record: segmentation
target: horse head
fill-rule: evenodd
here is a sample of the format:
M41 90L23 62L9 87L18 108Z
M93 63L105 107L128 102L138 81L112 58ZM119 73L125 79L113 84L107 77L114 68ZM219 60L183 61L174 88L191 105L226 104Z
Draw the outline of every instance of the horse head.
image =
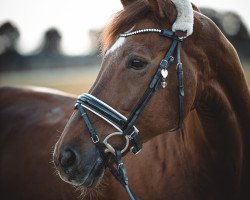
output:
M177 47L171 46L174 39L173 31L169 31L166 38L160 31L165 30L171 30L172 25L177 15L175 5L169 1L130 1L122 0L123 10L117 14L103 32L102 41L103 60L99 74L94 84L87 95L83 96L83 101L88 104L88 101L95 101L92 105L100 103L115 112L121 120L129 118L141 100L155 76L158 72L158 77L156 85L152 91L154 94L147 99L147 103L136 120L135 126L140 130L139 136L142 143L143 143L158 135L174 130L178 129L180 117L178 82L176 67L177 61L173 61L175 53ZM77 108L72 115L55 147L54 156L54 161L58 171L62 179L74 185L83 185L87 187L94 186L100 181L105 169L105 163L97 146L91 140L89 132L89 127L83 122L82 113ZM184 77L183 81L186 88L187 88L184 106L181 114L185 116L188 111L192 109L196 91L196 74L185 54L185 50L181 49L180 51L184 67ZM117 130L94 112L90 112L89 107L84 107L88 109L85 114L89 117L87 120L98 135L98 140L103 141L112 133L117 133ZM111 149L123 149L127 153L127 146L131 147L132 144L126 141L127 138L120 134L113 134L108 143ZM165 72L159 71L159 66L166 54L172 47L171 62L167 60L169 67L169 71L165 70ZM163 89L162 83L166 85ZM94 107L92 111L99 108Z
M177 53L178 45L184 37L191 34L192 28L187 27L187 22L182 21L186 34L175 35L179 25L175 25L178 10L171 1L122 0L123 10L118 13L104 30L102 37L102 43L103 59L97 79L88 94L83 95L79 98L76 108L56 145L54 152L54 162L61 178L65 181L77 186L82 185L86 187L91 187L99 183L104 173L107 161L104 161L102 154L95 143L106 139L110 148L105 147L106 154L112 154L112 149L123 149L126 154L133 143L129 141L132 134L136 133L136 140L143 143L158 135L180 128L180 114L184 117L192 110L196 95L197 75L191 58L186 55L185 48L191 44L183 40L184 48L179 48L184 69L184 76L182 81L185 87L185 99L180 111L180 88L179 75L176 69L178 62ZM129 137L124 137L123 132L129 132ZM99 134L98 139L92 137L95 133ZM145 99L146 104L138 108ZM150 87L150 95L145 94ZM168 65L159 70L162 64ZM128 126L129 120L135 123ZM164 58L170 59L164 64ZM138 149L142 144L136 144ZM172 45L175 39L177 44ZM88 117L82 120L85 114ZM175 30L171 31L174 26ZM133 116L136 116L134 121Z

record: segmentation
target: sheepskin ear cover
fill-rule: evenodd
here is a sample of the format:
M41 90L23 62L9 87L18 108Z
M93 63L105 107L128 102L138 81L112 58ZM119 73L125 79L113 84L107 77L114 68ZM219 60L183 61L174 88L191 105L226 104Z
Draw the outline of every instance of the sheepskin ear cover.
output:
M170 18L172 17L174 21L173 15L177 13L177 16L172 26L172 31L176 32L177 31L182 31L187 33L188 34L184 37L187 37L193 33L194 18L193 14L193 10L191 2L188 0L147 0L150 5L153 9L155 13L158 13L160 17L162 17L166 16ZM131 4L132 3L136 1L134 0L121 0L121 2L124 8ZM174 14L173 13L173 9L175 10L176 7L176 13ZM175 5L175 9L174 6L171 6L171 2Z
M172 27L172 31L187 31L187 33L186 37L192 34L193 32L194 18L193 14L193 10L191 2L188 0L171 0L175 5L177 12L177 16L176 20L173 24Z

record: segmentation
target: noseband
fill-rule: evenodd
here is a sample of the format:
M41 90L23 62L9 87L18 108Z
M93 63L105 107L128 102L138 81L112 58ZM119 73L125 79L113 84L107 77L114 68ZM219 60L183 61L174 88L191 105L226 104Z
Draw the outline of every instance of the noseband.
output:
M142 148L142 143L139 136L139 130L134 126L138 118L150 99L153 93L158 87L160 84L164 89L166 86L166 78L168 73L168 69L175 58L173 56L176 50L177 64L177 68L176 66L178 83L179 109L179 115L178 128L174 130L180 129L183 119L184 105L183 104L184 99L183 68L180 59L180 46L182 41L182 37L186 35L184 32L173 32L167 29L159 30L161 29L143 29L135 31L122 34L119 37L128 37L134 35L145 33L157 33L162 36L172 39L172 43L166 55L162 60L147 89L142 97L128 118L123 115L107 104L90 94L85 93L79 96L75 106L75 108L79 110L93 142L98 148L105 162L107 159L107 152L111 152L114 156L116 164L116 168L112 165L108 166L111 172L115 177L124 187L128 193L130 199L133 200L137 199L135 195L128 186L128 178L123 164L121 160L122 153L124 153L130 145L132 153L136 154L139 153ZM87 115L86 110L87 110L101 118L114 127L119 132L112 133L109 135L101 142L97 133L93 127ZM125 137L126 143L123 149L121 150L116 149L108 143L109 138L113 137L115 135L120 135Z

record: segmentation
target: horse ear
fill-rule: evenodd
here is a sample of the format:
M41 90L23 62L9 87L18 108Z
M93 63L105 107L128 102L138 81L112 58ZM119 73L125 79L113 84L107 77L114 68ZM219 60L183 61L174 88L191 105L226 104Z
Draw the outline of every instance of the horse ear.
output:
M121 0L121 2L124 8L136 0Z
M172 2L171 0L147 0L154 13L161 18L168 18L171 23L173 23L175 21L177 13L176 10L175 6Z

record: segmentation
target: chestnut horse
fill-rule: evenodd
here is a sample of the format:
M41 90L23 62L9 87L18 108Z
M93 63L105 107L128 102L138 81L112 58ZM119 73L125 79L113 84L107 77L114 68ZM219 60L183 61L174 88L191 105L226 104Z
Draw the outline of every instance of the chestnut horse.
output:
M61 181L56 175L52 164L50 164L52 148L55 142L58 138L69 117L72 107L76 99L68 94L54 90L34 87L30 88L22 88L2 87L0 90L1 95L0 98L0 159L0 192L1 200L31 200L35 199L42 200L44 199L49 200L75 200L79 199L80 193L71 186ZM146 167L151 168L153 174L154 171L160 172L165 170L164 156L159 157L155 156L160 152L165 150L165 144L160 141L164 141L164 135L160 135L146 144L143 151L138 159L130 155L126 157L139 167L145 159L151 160L153 163L148 162L142 165ZM98 188L101 199L110 199L110 195L120 190L126 200L127 196L121 188L116 186L116 181L107 173L101 184ZM136 183L142 184L146 187L150 187L150 178L152 177L142 172L137 171L140 178ZM80 198L85 200L92 199L96 194L92 190L84 192L87 193ZM134 165L128 165L128 172L133 171ZM164 197L159 191L157 184L154 190L159 193L159 196ZM161 179L161 173L159 173L157 178ZM154 194L152 194L151 198L154 198Z
M130 186L140 199L193 199L250 199L250 149L249 145L250 123L250 98L249 89L236 51L213 22L198 12L194 11L194 31L192 35L183 40L180 52L184 70L184 76L185 98L182 106L178 89L179 85L174 64L170 65L168 78L166 71L162 74L162 81L156 77L167 88L156 87L150 98L133 127L126 123L133 121L134 111L140 108L141 99L152 85L155 86L154 78L158 75L159 65L166 54L172 47L172 41L178 39L165 37L156 33L159 30L170 29L175 19L176 13L174 5L167 1L161 0L153 1L137 0L133 1L121 0L125 9L118 13L104 31L102 42L104 56L100 72L93 86L87 95L82 95L77 102L76 109L73 113L55 147L54 154L54 162L61 178L71 184L96 193L97 197L102 195L101 189L104 172L106 178L113 179L106 167L112 161L104 159L104 153L95 143L100 144L115 131L114 126L122 131L122 136L111 137L105 153L113 149L117 159L117 152L124 148L124 138L133 140L132 147L138 151L141 147L135 126L140 130L140 141L149 145L139 155L135 157L126 151L122 158L127 168ZM107 199L128 199L119 182L112 181L106 188L112 188ZM127 136L127 127L134 129L132 134ZM171 31L167 31L168 36L176 34ZM120 128L119 121L123 121L124 127ZM112 157L112 153L107 153L108 158ZM180 63L177 55L178 69ZM115 123L112 117L117 118ZM184 118L180 121L182 113ZM101 110L105 115L100 114Z
M0 200L75 200L79 199L88 200L96 196L109 200L112 195L118 193L126 200L127 196L124 192L121 187L116 184L116 180L107 172L104 178L98 188L93 190L89 189L81 196L80 191L76 191L72 186L60 180L56 174L53 166L51 163L51 152L55 142L58 138L69 117L76 98L65 93L45 88L39 88L35 87L29 88L24 88L2 87L0 90L0 161ZM152 186L150 182L151 177L154 176L160 181L162 177L162 173L165 173L166 165L165 161L167 156L164 152L166 147L165 142L165 135L160 135L146 143L143 150L138 158L128 154L125 159L131 160L127 168L129 173L136 170L137 175L137 179L133 184L139 184L143 185L142 191L148 188L152 188L159 198L165 198L164 192L168 188L161 188L157 185ZM140 171L142 166L151 170L149 171ZM157 198L153 192L150 199ZM134 170L134 163L139 168ZM152 161L143 163L145 160Z

